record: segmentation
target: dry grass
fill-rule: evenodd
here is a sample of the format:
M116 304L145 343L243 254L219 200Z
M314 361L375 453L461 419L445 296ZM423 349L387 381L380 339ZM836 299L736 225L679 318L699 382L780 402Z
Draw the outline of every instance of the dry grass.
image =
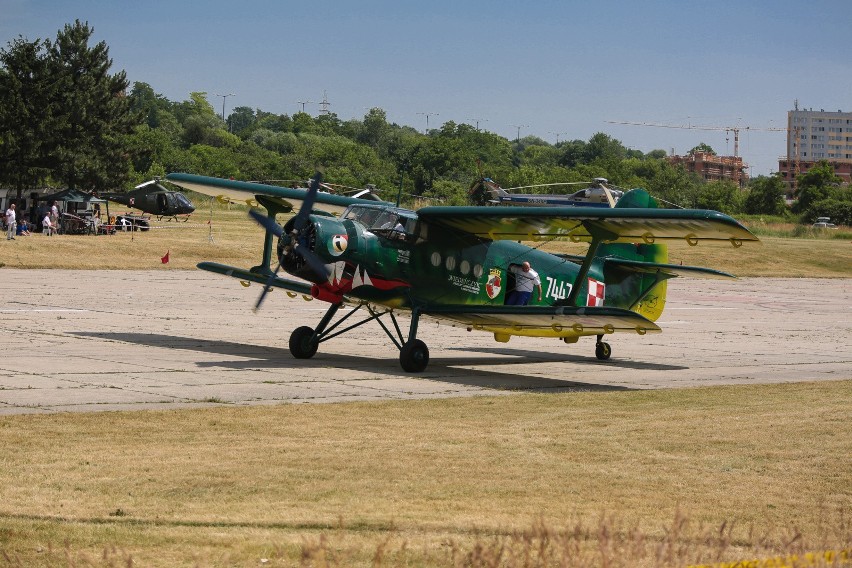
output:
M217 204L212 213L212 233L207 222L211 217L210 212L201 210L188 223L160 222L156 228L146 232L120 233L110 236L82 236L62 235L49 238L39 234L19 238L12 242L0 240L0 264L13 268L126 269L193 269L199 261L210 260L251 268L258 263L262 249L262 230L247 217L245 208L236 205L229 210ZM694 247L679 243L670 246L670 261L720 269L739 276L812 277L852 277L852 244L847 240L762 237L762 245L745 245L739 249L724 245L701 245ZM543 250L584 254L586 246L562 241L542 245ZM162 264L161 259L169 251L169 264Z
M231 409L13 417L0 419L0 565L91 565L200 566L265 565L556 566L672 566L852 547L852 530L845 516L852 505L852 424L848 411L852 380L821 383L660 391L589 393L326 405L292 405Z
M320 566L676 566L852 547L852 530L846 517L852 503L852 425L848 409L852 380L825 383L643 392L583 393L444 400L164 412L9 417L0 419L0 566L176 566L291 565ZM110 236L34 236L0 243L0 265L19 268L191 269L203 259L250 267L259 261L262 233L241 211L215 208L211 243L206 213L196 215L191 226L163 223L164 229ZM766 238L760 247L672 246L671 262L715 267L742 276L852 276L848 241ZM545 250L582 253L567 243L550 243ZM159 262L168 249L170 264Z

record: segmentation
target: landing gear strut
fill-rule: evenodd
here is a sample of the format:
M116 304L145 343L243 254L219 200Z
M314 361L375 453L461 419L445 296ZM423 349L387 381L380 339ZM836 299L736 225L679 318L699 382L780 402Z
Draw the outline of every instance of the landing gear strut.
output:
M308 359L315 355L321 342L326 341L371 321L375 320L394 344L400 351L399 361L402 369L408 372L422 372L427 367L429 360L429 350L424 342L416 338L419 312L416 308L412 310L411 322L407 341L404 340L404 336L392 311L377 312L367 304L359 304L334 324L328 325L342 304L333 304L329 308L315 329L305 326L297 328L292 332L289 341L289 349L294 357L300 359ZM334 330L363 306L369 311L370 316L339 331ZM394 328L395 334L379 319L386 314L390 317Z
M602 341L603 335L597 335L597 341L595 351L596 357L600 360L608 360L611 355L611 348L609 344Z

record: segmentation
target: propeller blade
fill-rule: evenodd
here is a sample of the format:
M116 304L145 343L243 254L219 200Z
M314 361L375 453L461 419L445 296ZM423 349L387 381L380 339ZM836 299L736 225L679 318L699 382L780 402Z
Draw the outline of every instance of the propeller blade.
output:
M283 233L283 228L273 219L261 213L255 209L250 209L248 214L268 231L278 237L280 237Z
M314 272L323 279L327 279L329 275L328 269L322 259L306 247L297 245L294 250L298 254L305 260Z
M271 285L272 281L276 278L277 274L281 267L281 264L279 263L274 272L270 275L254 308L253 309L256 313L259 309L268 292L270 292L272 288Z
M301 207L294 220L294 227L297 231L301 231L304 227L312 210L322 179L322 174L317 171L312 179L311 177L309 190L307 191Z

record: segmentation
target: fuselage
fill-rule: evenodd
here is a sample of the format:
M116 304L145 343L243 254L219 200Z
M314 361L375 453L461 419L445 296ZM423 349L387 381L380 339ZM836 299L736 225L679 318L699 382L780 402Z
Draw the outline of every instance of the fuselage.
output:
M568 259L534 249L514 241L481 239L419 220L416 212L382 205L352 205L339 218L311 215L312 230L306 245L325 262L330 274L327 280L321 280L295 255L286 253L283 244L279 248L283 268L294 275L315 282L318 298L333 301L345 295L392 307L409 308L428 305L503 305L514 284L510 265L528 262L539 275L543 296L540 303L536 292L529 305L552 305L567 299L574 285L580 266ZM604 281L599 266L592 266L588 278ZM583 281L578 297L584 298L580 305L586 305L584 295L589 281Z
M104 194L103 198L139 209L147 213L160 216L189 215L196 209L186 196L179 192L173 191L148 191L142 189L123 194Z

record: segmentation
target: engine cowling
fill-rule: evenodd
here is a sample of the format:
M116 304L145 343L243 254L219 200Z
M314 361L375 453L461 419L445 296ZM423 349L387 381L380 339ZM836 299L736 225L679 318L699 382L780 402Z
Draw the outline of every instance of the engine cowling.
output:
M346 229L341 221L335 218L316 215L311 215L301 230L297 231L294 226L295 217L285 224L283 233L279 239L277 247L277 254L282 267L286 272L303 279L320 284L326 281L315 273L303 257L296 252L296 247L305 247L326 264L331 264L339 260L346 252L348 248L348 237Z

